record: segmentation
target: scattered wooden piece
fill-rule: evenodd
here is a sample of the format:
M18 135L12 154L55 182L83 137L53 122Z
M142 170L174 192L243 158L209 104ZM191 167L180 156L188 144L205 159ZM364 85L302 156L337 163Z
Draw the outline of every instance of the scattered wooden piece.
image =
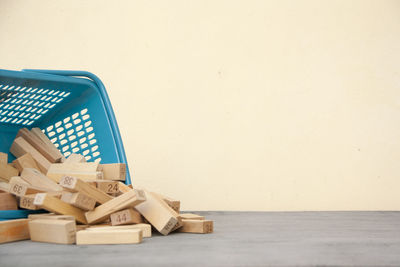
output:
M37 170L33 168L24 168L21 174L21 178L23 179L32 185L35 186L47 189L47 191L62 191L63 189L62 187L52 180Z
M15 168L7 164L0 164L0 178L4 180L2 181L9 181L11 177L16 176L19 174L19 171Z
M113 163L111 164L101 164L104 177L104 179L109 180L125 181L126 177L126 164L122 163Z
M140 223L140 224L125 225L117 226L97 226L99 225L89 226L91 227L85 229L92 231L100 231L104 230L108 231L117 230L136 229L141 229L143 233L143 237L150 237L152 236L151 225L149 224Z
M29 194L33 194L45 192L48 190L46 189L30 185L24 181L19 181L20 177L17 176L12 178L9 184L10 186L9 191L10 193L21 197ZM19 178L18 180L15 178Z
M135 209L139 212L145 217L147 221L151 223L161 234L166 235L170 233L178 222L178 214L162 200L155 195L145 190L146 201L140 204L135 206Z
M37 194L27 194L29 195L25 195L21 197L20 198L19 203L19 207L22 208L32 210L36 210L40 209L39 207L33 204L34 199L36 195Z
M158 193L153 192L151 193L155 194L170 206L173 210L179 214L180 210L180 201L178 200L173 199L169 197L162 195Z
M102 204L114 198L112 197L100 190L88 184L80 179L76 177L68 176L64 176L60 181L60 185L65 189L72 192L79 192L88 196L91 198L95 199L98 203Z
M125 209L110 215L111 223L114 226L119 225L130 224L134 224L143 223L143 220L141 214L135 210L131 208L127 209Z
M45 193L39 193L41 194L37 194L34 200L34 205L37 205L44 209L57 214L67 215L71 215L75 217L76 221L77 221L83 224L87 224L87 220L86 220L84 212L80 209L73 206L55 197L53 197Z
M28 218L32 220L42 219L51 220L64 220L75 221L75 217L71 215L59 215L52 213L44 213L42 214L32 214L28 215Z
M47 218L45 219L39 219L31 220L28 225L29 225L29 229L30 235L32 241L41 242L55 243L60 244L75 244L76 226L75 221L69 220L52 220Z
M58 182L65 176L71 176L84 180L98 180L103 179L103 174L101 171L91 172L86 172L68 171L64 171L62 172L58 171L54 171L50 170L52 171L47 172L47 176L53 180L53 181Z
M74 206L86 211L93 210L95 206L96 202L96 200L82 193L78 192L74 193L70 192L63 192L61 199L63 201Z
M93 224L102 221L111 215L111 214L128 207L136 206L141 203L143 203L146 199L144 192L141 190L135 190L130 191L119 196L97 207L92 211L85 212L86 217L89 224Z
M17 137L22 137L33 147L45 157L48 161L52 163L61 161L61 155L57 148L56 150L50 148L39 138L34 134L31 132L26 128L23 128L18 131Z
M37 136L47 147L47 149L51 151L51 153L53 153L55 157L60 159L61 162L62 161L66 159L58 149L51 141L42 131L40 128L32 128L31 131L31 133ZM55 161L58 162L60 162L59 161Z
M80 154L77 154L73 153L63 162L66 163L82 163L86 162L86 160L84 156Z
M57 163L51 164L50 169L49 167L49 172L95 172L99 171L99 163L97 162L76 162L68 163L64 162L66 163Z
M138 229L130 229L128 230L115 230L109 231L105 230L101 231L92 231L84 230L77 232L76 237L76 241L77 245L100 244L132 244L141 243L143 238L142 230Z
M9 193L0 193L0 210L15 210L18 208L17 201L16 197L13 195Z
M37 170L39 170L39 168L31 154L27 153L26 154L18 158L13 161L15 168L16 168L20 171L18 172L22 172L24 168L33 168Z
M205 220L205 217L203 216L191 213L184 213L182 214L178 214L180 215L182 219L191 220Z
M119 183L118 181L104 180L96 180L95 182L98 189L108 194L114 194L119 192Z
M5 164L9 163L8 162L8 154L1 152L0 153L0 165Z
M183 219L183 225L179 230L178 228L178 232L191 233L199 233L203 234L208 233L212 233L213 231L213 221L209 220L189 220Z
M10 149L10 152L17 158L18 158L29 152L36 162L41 172L46 173L51 164L42 154L31 145L22 137L17 137L14 141Z
M0 221L0 243L5 243L14 241L25 240L30 238L28 226L29 219L16 219L18 220L14 220Z

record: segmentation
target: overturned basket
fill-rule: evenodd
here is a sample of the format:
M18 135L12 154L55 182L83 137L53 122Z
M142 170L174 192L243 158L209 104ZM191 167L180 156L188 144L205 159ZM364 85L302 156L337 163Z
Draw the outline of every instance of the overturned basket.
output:
M28 128L39 127L65 156L69 156L72 152L84 155L87 161L100 161L104 163L127 163L124 149L120 134L113 110L105 88L100 79L92 73L84 71L32 70L15 71L5 70L0 70L0 151L8 152L15 137L20 128ZM16 211L0 211L0 219L12 219L24 217L35 211L20 210ZM131 183L128 165L126 171L126 184ZM13 155L9 154L10 160L14 159Z

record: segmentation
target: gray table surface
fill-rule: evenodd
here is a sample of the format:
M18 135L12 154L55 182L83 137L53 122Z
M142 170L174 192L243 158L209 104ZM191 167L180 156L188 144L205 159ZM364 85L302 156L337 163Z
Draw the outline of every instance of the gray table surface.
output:
M89 246L61 245L23 241L4 244L0 245L0 266L141 266L291 266L295 265L312 266L340 265L347 266L400 266L400 212L199 212L214 221L214 234L188 234L178 233L165 236L154 234L152 238L145 238L143 243L134 245L93 245Z

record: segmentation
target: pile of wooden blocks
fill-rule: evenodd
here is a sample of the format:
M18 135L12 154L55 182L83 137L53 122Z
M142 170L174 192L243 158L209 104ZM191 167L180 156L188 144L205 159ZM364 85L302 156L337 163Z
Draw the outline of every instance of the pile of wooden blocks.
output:
M123 163L103 164L96 162L86 162L85 157L78 154L71 154L68 158L64 157L56 147L39 128L34 128L30 130L23 128L18 133L16 138L11 146L10 151L16 158L12 163L8 163L7 153L0 153L0 210L14 210L18 208L33 210L45 210L51 213L32 214L26 219L9 220L0 222L0 243L29 239L33 241L67 244L116 244L141 243L143 237L151 237L153 229L164 235L168 235L172 232L195 233L213 233L213 222L199 215L188 213L180 214L180 201L169 198L159 194L125 184L126 167Z

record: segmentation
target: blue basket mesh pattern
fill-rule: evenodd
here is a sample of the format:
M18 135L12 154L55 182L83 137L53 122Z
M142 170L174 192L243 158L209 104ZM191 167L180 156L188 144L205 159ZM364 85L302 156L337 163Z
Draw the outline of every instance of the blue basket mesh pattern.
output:
M39 119L51 109L71 94L69 92L39 88L4 85L0 85L0 122L29 126Z

